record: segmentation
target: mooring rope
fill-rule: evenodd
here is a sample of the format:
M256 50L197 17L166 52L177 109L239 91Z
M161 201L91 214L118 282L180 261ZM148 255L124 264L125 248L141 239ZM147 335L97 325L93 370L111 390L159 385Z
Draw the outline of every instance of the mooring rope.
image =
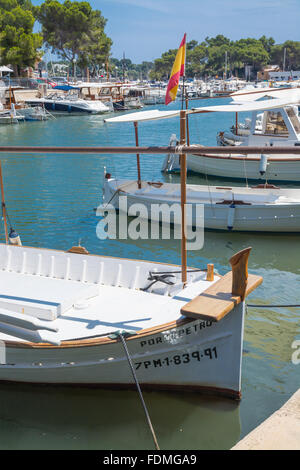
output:
M104 207L102 207L102 210L105 210L110 203L118 193L123 192L127 192L123 189L132 184L132 181L131 181L127 183L125 183L119 187L115 190L112 196L107 203L106 202Z
M119 332L118 335L120 338L124 348L127 358L132 374L133 378L134 378L139 395L147 420L152 435L156 450L160 450L154 430L151 421L145 402L143 398L142 392L136 375L134 369L129 352L127 346L125 339L122 333Z
M262 304L246 304L247 307L260 308L287 308L294 307L296 308L300 307L300 304L270 304L266 305Z

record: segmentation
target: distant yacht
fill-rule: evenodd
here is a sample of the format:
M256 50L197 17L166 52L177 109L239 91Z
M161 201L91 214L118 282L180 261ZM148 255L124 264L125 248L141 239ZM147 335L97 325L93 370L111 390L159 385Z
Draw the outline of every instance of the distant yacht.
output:
M40 105L44 106L46 110L52 113L57 113L65 115L72 114L84 113L93 114L100 114L110 112L110 108L100 101L90 101L79 98L75 95L71 94L61 95L57 93L53 93L43 98L30 98L27 104L34 105Z

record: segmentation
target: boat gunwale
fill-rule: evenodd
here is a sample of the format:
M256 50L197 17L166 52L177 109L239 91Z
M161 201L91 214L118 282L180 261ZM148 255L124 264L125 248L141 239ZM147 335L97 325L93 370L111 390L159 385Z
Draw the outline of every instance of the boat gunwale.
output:
M95 338L84 339L68 340L62 341L60 346L57 346L46 343L40 343L9 341L5 341L6 347L16 348L45 349L63 349L67 348L90 347L107 344L111 344L119 342L118 338L114 339L107 336L99 336ZM177 320L159 325L149 328L140 330L139 332L135 332L134 335L127 337L125 341L131 340L138 339L155 334L179 327L188 323L196 321L195 319L182 318ZM110 334L116 334L114 331Z
M251 161L260 162L261 159L260 156L256 157L252 157L247 156L252 154L240 154L244 156L242 156L230 154L226 155L220 155L194 153L190 154L195 157L202 157L215 159L232 160ZM291 156L284 158L279 158L269 157L268 155L268 162L293 162L300 161L300 157L294 157L292 154ZM266 146L266 152L264 153L268 154L267 148Z

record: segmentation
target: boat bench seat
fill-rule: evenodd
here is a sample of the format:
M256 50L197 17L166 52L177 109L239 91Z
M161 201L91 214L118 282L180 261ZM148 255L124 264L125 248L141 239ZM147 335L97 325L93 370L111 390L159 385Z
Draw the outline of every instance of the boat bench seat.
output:
M95 284L87 283L79 283L74 281L35 276L34 283L31 275L12 272L6 272L0 271L0 307L10 310L17 313L22 313L42 319L47 320L53 320L63 314L75 304L85 302L89 299L99 294L99 289Z
M241 302L241 296L232 296L232 272L230 271L198 296L186 304L181 309L181 314L189 318L198 319L203 319L213 321L219 321L232 310L237 305ZM260 276L249 274L248 277L246 292L245 296L249 295L254 289L262 283L262 277Z

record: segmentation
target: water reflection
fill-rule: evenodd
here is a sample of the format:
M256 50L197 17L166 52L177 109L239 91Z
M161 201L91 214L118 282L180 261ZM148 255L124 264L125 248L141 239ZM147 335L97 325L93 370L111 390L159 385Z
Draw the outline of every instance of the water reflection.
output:
M153 443L137 393L133 391L116 392L75 388L62 388L21 385L17 387L12 385L0 385L0 395L1 409L0 413L1 431L0 449L153 449ZM205 398L193 393L180 394L174 393L152 393L146 392L144 396L161 449L212 449L229 448L236 443L240 435L239 405L232 400Z
M99 240L96 235L97 218L93 209L100 203L104 164L114 176L136 178L135 156L89 155L1 155L6 199L9 214L25 245L46 247L67 250L80 240L91 253L180 264L180 242L163 240ZM246 318L242 379L243 399L240 406L228 400L219 400L192 394L146 393L145 398L162 448L174 449L229 448L238 440L240 433L239 412L241 416L241 435L243 436L282 405L300 385L299 367L291 363L291 344L294 339L300 339L300 308L267 309L249 308ZM26 386L0 385L0 448L124 448L129 449L152 448L151 436L146 426L142 408L135 392L106 392L95 390L45 388ZM188 252L189 266L204 267L211 261L222 275L230 269L228 261L233 253L248 246L253 247L249 262L249 270L263 276L265 282L249 296L249 303L299 304L300 259L298 235L281 234L213 232L206 231L203 250ZM1 145L90 145L134 145L133 125L114 126L105 124L100 116L61 118L52 121L0 127ZM229 128L233 117L213 114L190 119L191 141L214 146L216 132ZM140 126L140 145L167 145L171 134L179 131L178 121L172 119L160 122L144 123ZM179 177L162 175L160 169L164 156L141 156L142 174L143 179L177 181ZM188 179L189 183L208 184L206 178L190 175ZM210 184L220 184L221 180L210 180ZM202 101L199 105L207 105L211 103ZM176 108L178 104L172 104L169 109ZM5 240L1 230L0 241Z

